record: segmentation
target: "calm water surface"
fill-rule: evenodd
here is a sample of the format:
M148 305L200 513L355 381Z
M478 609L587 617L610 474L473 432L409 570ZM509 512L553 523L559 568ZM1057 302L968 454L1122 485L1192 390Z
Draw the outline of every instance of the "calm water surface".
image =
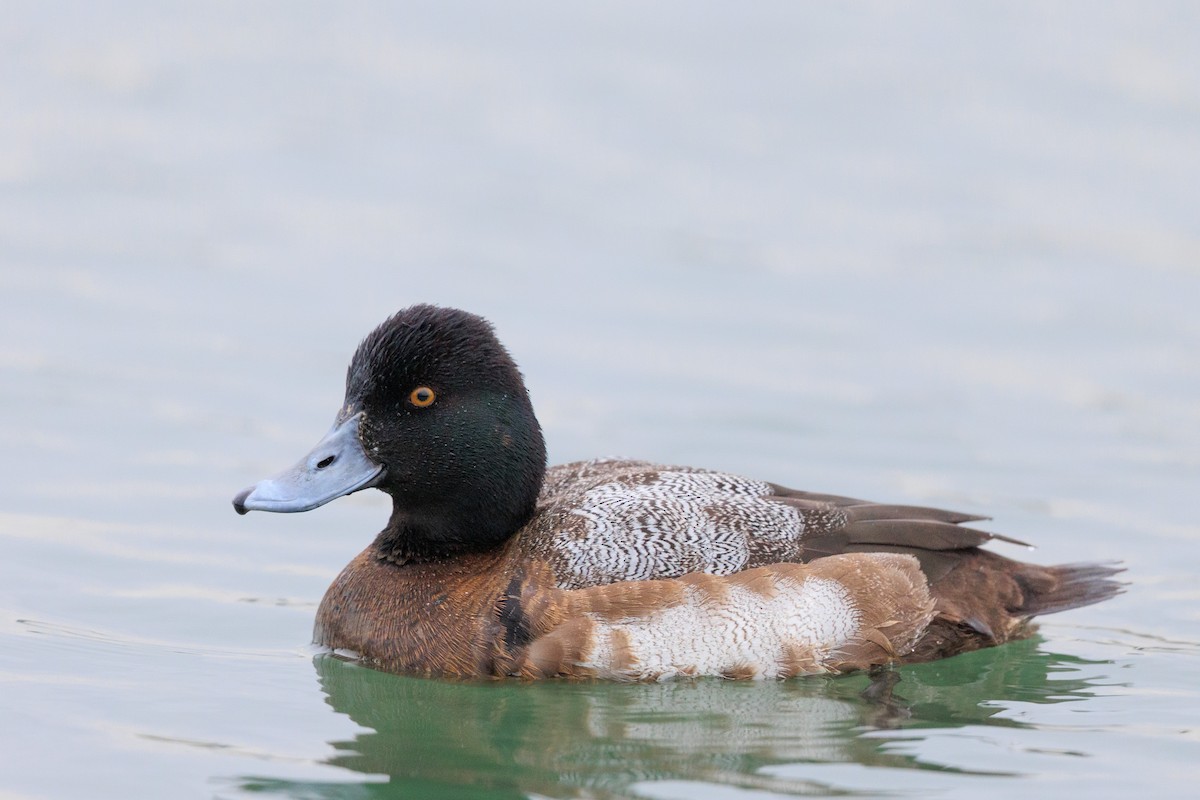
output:
M1200 313L1200 15L1193 4L791 5L606 4L589 11L535 3L519 14L485 5L410 7L278 3L178 5L17 4L0 28L0 797L759 798L801 796L1181 796L1200 781ZM359 338L391 311L418 300L458 305L489 316L525 371L555 461L616 454L739 471L801 488L992 514L996 530L1037 543L1036 561L1124 560L1131 585L1113 602L1048 618L1034 640L903 670L890 698L871 693L863 675L753 685L703 681L648 686L459 684L382 675L309 648L314 609L329 581L387 519L383 495L364 492L305 515L235 517L228 501L239 488L294 461L325 431L340 403L344 367Z

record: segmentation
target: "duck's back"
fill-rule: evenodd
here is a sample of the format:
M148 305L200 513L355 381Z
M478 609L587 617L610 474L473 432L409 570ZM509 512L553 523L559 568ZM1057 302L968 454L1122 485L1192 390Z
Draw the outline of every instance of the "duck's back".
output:
M836 553L895 548L931 551L945 551L973 547L994 538L1014 541L958 524L983 518L932 508L878 504L846 497L806 493L730 473L636 461L611 459L576 462L549 468L533 519L517 534L527 555L545 561L553 568L558 588L575 589L626 581L672 578L691 573L725 575L782 562L801 562Z
M656 465L641 461L595 460L550 467L532 520L518 533L530 556L547 561L555 571L558 587L573 589L626 581L676 577L693 572L728 575L751 567L799 560L806 519L799 509L774 500L770 484L734 475L691 468Z

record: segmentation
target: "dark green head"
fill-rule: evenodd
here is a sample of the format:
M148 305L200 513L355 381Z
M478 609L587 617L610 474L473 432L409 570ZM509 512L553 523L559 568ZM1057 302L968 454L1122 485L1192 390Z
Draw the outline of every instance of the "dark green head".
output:
M370 333L359 346L348 369L344 405L330 434L294 469L243 492L234 501L238 510L301 511L362 488L375 487L393 496L393 517L376 542L381 556L399 562L430 559L461 552L491 548L511 536L532 514L545 470L545 445L520 372L486 320L463 311L419 304L395 314ZM342 464L348 468L343 475L335 472Z

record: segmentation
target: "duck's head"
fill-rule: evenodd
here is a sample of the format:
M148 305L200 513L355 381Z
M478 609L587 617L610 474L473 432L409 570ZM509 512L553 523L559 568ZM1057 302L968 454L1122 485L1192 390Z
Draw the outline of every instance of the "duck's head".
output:
M545 470L545 446L520 372L485 319L456 309L419 305L398 312L370 333L357 348L347 373L345 400L329 433L297 465L238 494L232 503L239 513L255 510L286 512L308 511L343 495L373 486L393 496L393 516L375 543L381 557L402 562L490 548L515 532L532 515Z

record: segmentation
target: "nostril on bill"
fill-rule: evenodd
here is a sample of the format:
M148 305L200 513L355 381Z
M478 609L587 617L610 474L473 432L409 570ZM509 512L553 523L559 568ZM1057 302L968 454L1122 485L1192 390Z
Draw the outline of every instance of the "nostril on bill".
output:
M316 469L323 469L331 465L336 459L336 455L330 455L319 461L316 465Z

